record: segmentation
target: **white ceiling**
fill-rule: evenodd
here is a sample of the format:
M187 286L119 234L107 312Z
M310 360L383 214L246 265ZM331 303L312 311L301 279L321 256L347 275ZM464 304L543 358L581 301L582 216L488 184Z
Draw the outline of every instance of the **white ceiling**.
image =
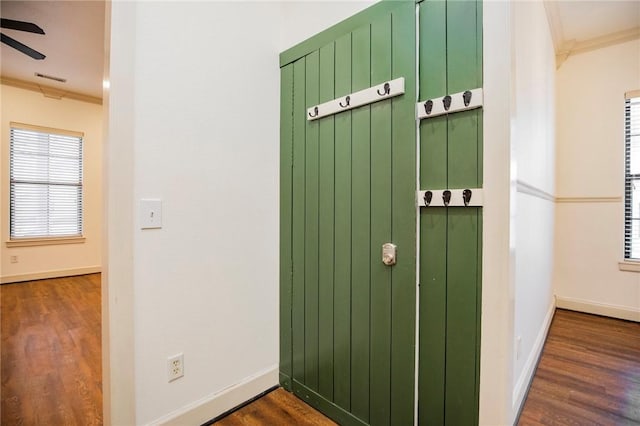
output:
M0 53L2 77L6 77L53 87L63 90L101 98L104 54L104 0L74 1L36 1L30 0L16 1L0 0L0 15L4 18L32 22L44 29L46 35L40 35L2 29L5 34L41 52L47 56L44 60L37 61L3 44ZM634 0L625 1L545 0L546 6L552 10L552 30L558 51L572 41L589 41L627 30L640 29L640 1ZM35 72L68 79L66 83L60 83L35 77Z
M584 41L635 28L640 27L640 1L560 1L556 2L562 27L562 34L565 41L575 40Z
M1 29L4 34L46 55L44 60L35 60L2 43L0 53L2 77L12 78L91 96L101 98L104 54L104 30L105 6L104 1L14 1L1 0L0 5L0 14L3 18L36 23L44 30L45 35L35 34L13 30ZM34 72L67 79L67 83L59 83L51 80L35 77Z

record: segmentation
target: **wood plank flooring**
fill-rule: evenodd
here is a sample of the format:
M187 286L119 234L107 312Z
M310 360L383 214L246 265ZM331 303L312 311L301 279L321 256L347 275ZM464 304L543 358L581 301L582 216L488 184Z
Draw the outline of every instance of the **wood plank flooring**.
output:
M640 324L603 317L562 310L557 310L555 314L540 362L519 421L520 426L541 425L640 425Z
M603 317L557 309L534 380L518 424L522 426L547 425L577 425L581 426L610 425L640 425L640 324ZM300 425L335 425L332 421L283 389L278 389L215 423L221 426Z
M0 285L1 359L1 425L102 425L101 344L101 304L100 273L82 276Z
M317 426L332 426L336 424L316 410L282 388L278 388L259 399L237 411L214 423L217 426L253 426L276 425Z

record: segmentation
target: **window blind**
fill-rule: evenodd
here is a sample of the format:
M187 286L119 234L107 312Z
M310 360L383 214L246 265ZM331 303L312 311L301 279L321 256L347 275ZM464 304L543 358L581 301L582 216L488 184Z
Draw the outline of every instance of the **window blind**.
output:
M14 127L13 122L10 131L10 239L82 236L82 194L82 136L66 134L63 130L59 134L33 128Z
M625 102L625 234L624 251L626 259L636 259L640 260L640 96L628 97Z

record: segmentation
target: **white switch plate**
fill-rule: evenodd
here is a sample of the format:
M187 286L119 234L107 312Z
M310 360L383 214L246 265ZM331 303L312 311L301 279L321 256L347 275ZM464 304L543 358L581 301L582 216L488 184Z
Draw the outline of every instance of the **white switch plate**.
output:
M141 229L154 229L162 227L162 200L158 199L140 199L140 225Z

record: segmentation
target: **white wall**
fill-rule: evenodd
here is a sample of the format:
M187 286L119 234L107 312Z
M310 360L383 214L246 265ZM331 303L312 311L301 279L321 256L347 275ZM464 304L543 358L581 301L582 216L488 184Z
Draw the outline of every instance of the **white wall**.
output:
M278 55L284 48L283 33L291 45L303 40L312 24L319 31L365 6L339 3L326 3L323 16L318 16L318 4L284 5L279 3L207 2L112 2L110 92L108 99L108 187L109 261L106 306L109 310L110 350L110 409L113 424L181 423L188 424L204 422L277 383L278 344L279 74ZM139 230L138 203L141 198L163 199L163 229ZM185 377L168 384L167 380L167 357L184 352ZM177 22L183 23L179 31L166 31Z
M636 272L623 272L618 269L618 262L623 259L624 217L624 92L640 89L640 39L569 57L557 72L557 139L557 190L559 199L556 216L556 263L554 283L559 305L623 318L640 320L640 274Z
M376 2L375 0L361 0L341 1L319 0L282 1L282 19L280 47L281 52L335 24L355 14Z
M511 82L513 77L511 69L512 43L511 2L484 2L483 7L483 152L484 163L483 168L484 196L483 219L482 305L479 413L479 425L506 425L510 423L513 364L513 284L511 277L513 268L510 253L510 201L513 197L511 181Z
M102 171L102 106L64 98L59 100L45 97L40 93L5 85L1 86L2 173L0 177L2 197L0 203L3 220L0 225L0 235L2 247L1 272L2 283L21 281L45 277L64 276L79 273L98 272L101 266L102 211L101 207L102 193L101 175ZM86 238L85 243L28 247L6 247L5 242L9 240L9 170L10 122L16 122L60 129L84 132L83 148L84 152L84 226L83 233ZM10 256L18 256L18 263L10 263Z
M515 294L513 342L514 348L512 414L516 415L521 405L537 363L553 313L554 301L552 288L555 175L555 53L543 1L527 1L513 3L514 71L515 79L512 118L513 169L517 180L517 194L512 209L512 248L515 261Z

